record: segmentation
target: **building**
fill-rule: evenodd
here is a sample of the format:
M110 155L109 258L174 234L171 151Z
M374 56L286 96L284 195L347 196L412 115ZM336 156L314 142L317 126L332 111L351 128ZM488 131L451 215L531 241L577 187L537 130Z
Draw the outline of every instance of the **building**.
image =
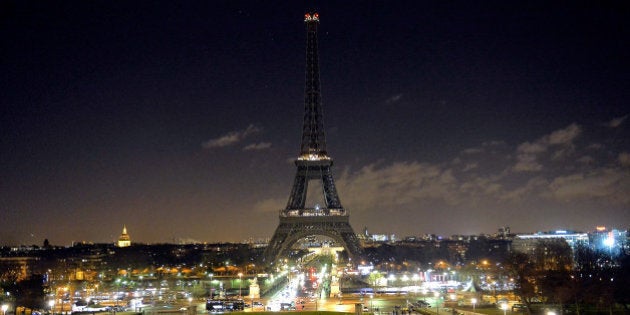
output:
M512 242L512 250L518 252L530 254L533 253L538 243L544 240L557 240L564 239L575 254L577 247L581 245L585 246L589 246L589 235L585 233L563 230L557 230L550 232L538 232L534 234L522 234L516 235Z
M131 245L131 242L130 237L127 232L126 226L124 224L122 233L117 242L117 247L127 247Z
M597 227L594 232L589 233L589 239L591 246L591 248L597 251L605 252L613 256L617 256L623 253L627 250L628 246L628 236L627 231L625 231L614 229L608 229L605 227Z

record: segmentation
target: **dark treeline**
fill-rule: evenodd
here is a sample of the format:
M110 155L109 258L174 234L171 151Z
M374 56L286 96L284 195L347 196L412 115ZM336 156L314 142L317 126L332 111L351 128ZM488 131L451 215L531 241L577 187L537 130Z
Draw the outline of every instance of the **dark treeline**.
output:
M28 263L29 274L46 274L50 269L63 274L70 270L79 269L96 270L100 272L114 271L124 269L143 269L148 267L177 266L193 266L202 264L210 268L222 266L229 264L233 266L243 265L256 260L261 253L262 249L253 249L247 244L220 243L222 244L190 244L186 245L166 244L156 244L148 245L138 244L128 247L116 247L110 244L80 244L70 247L49 247L18 251L7 248L0 249L0 257L26 257L31 258ZM0 281L5 281L18 276L11 268L1 268L0 273Z
M501 261L507 255L510 249L510 240L496 239L481 236L474 239L465 241L447 240L433 240L423 241L403 242L392 244L381 244L377 246L372 246L365 249L367 260L375 265L401 263L405 261L414 263L414 265L426 266L441 261L445 262L452 266L463 265L469 262L475 262L483 260Z

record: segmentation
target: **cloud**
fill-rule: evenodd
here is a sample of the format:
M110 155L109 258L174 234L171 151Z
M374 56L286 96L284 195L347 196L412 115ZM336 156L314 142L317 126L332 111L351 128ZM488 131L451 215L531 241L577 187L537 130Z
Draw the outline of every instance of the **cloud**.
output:
M584 164L592 164L596 161L595 160L593 157L589 156L583 156L578 159L577 158L577 162Z
M547 145L543 143L537 142L539 143L532 143L526 142L518 146L517 150L518 152L527 153L538 153L545 152L547 149Z
M466 199L468 204L472 203L474 201L479 198L483 198L488 196L497 194L501 192L504 186L497 182L497 177L491 178L479 176L461 182L459 186L458 191L461 196L460 199Z
M630 173L615 169L606 168L600 169L590 173L579 173L556 177L549 185L549 192L557 199L566 202L571 202L586 199L602 199L614 203L621 203L625 204L630 203L630 196L623 187L630 187Z
M262 129L252 124L250 124L246 129L237 131L231 131L224 135L217 138L211 139L203 143L202 142L202 147L207 149L230 146L239 142L246 138L248 136L260 132Z
M570 145L573 141L581 132L581 128L576 124L574 123L563 129L552 132L549 136L543 138L544 139L546 138L548 143L551 145Z
M581 133L581 127L574 123L564 128L553 132L540 138L533 142L524 142L517 147L517 161L512 170L516 172L533 172L540 171L544 168L538 161L540 155L546 152L552 147L557 147L553 154L552 159L557 160L570 156L573 152L573 142Z
M462 170L462 172L465 172L478 168L478 163L470 163L466 165Z
M403 94L397 94L392 96L386 100L386 104L392 104L397 102L402 98Z
M513 166L513 170L517 172L533 172L542 170L543 166L537 162L537 157L533 154L518 154L517 157L517 163Z
M563 147L559 149L554 151L551 157L552 160L561 160L570 156L575 152L575 148L572 146L566 146L568 147Z
M397 162L387 166L380 166L376 164L367 165L356 172L345 171L337 181L337 186L344 204L348 204L354 209L381 209L390 211L399 206L418 203L424 200L439 200L451 204L459 203L454 193L458 186L457 181L451 169L443 169L437 165L414 162Z
M203 147L206 148L222 147L231 145L232 144L236 143L241 140L240 139L239 134L235 132L230 133L218 138L209 140L202 144Z
M616 128L623 124L624 122L628 117L628 115L624 115L626 116L618 117L613 119L607 123L607 126L611 128Z
M490 141L487 141L482 143L482 146L498 146L505 145L505 142L503 141L494 140Z
M544 189L548 183L544 178L540 177L535 177L527 180L527 182L523 185L519 185L509 190L504 191L497 195L498 200L519 203L523 201L524 199L529 198L537 197L539 195L543 196L548 195L544 190Z
M598 143L593 143L589 145L585 148L587 149L592 150L599 150L603 148L604 146L602 144Z
M398 207L413 207L431 200L441 202L446 205L464 207L479 203L492 203L496 205L508 203L519 204L526 200L545 200L549 202L575 202L581 198L611 198L610 203L630 202L630 197L625 197L623 187L630 187L630 175L621 169L606 168L596 165L596 160L588 155L573 159L566 158L576 153L574 142L582 134L582 129L575 123L564 128L554 131L534 141L524 142L516 148L516 163L511 166L512 172L503 172L509 160L495 158L485 150L464 150L448 164L433 164L416 161L404 162L395 162L389 165L369 164L355 172L344 171L338 179L337 183L342 199L354 208L365 209L394 209ZM624 153L618 155L618 162L623 166L630 166L630 153ZM549 166L543 165L543 161L556 163ZM550 171L543 173L539 172L548 167Z
M463 150L462 153L467 154L474 154L483 152L484 151L480 148L470 148Z
M272 144L268 142L261 142L259 143L249 144L243 148L243 151L259 150L263 150L271 148Z

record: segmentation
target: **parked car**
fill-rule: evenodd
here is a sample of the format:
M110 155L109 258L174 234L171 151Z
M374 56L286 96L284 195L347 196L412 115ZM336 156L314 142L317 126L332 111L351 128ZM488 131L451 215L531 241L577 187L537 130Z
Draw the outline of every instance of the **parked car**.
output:
M423 300L419 300L412 304L414 307L421 308L427 308L431 307L429 303Z
M512 307L512 312L523 311L525 311L527 308L528 307L524 304L514 304Z

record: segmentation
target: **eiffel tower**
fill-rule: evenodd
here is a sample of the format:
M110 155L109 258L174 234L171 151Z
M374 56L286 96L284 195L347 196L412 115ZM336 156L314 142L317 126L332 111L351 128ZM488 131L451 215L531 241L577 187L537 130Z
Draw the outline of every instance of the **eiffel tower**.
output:
M349 215L343 207L338 196L331 170L334 161L327 155L321 100L317 34L319 19L318 13L307 13L304 20L306 27L307 38L306 57L305 107L300 154L295 161L297 171L290 196L286 208L280 211L279 218L280 222L264 254L264 260L268 263L273 263L279 258L285 256L292 246L301 239L313 235L326 236L331 238L347 250L349 257L354 258L361 257L363 250L349 222ZM323 198L325 202L325 207L305 208L309 180L321 180Z

